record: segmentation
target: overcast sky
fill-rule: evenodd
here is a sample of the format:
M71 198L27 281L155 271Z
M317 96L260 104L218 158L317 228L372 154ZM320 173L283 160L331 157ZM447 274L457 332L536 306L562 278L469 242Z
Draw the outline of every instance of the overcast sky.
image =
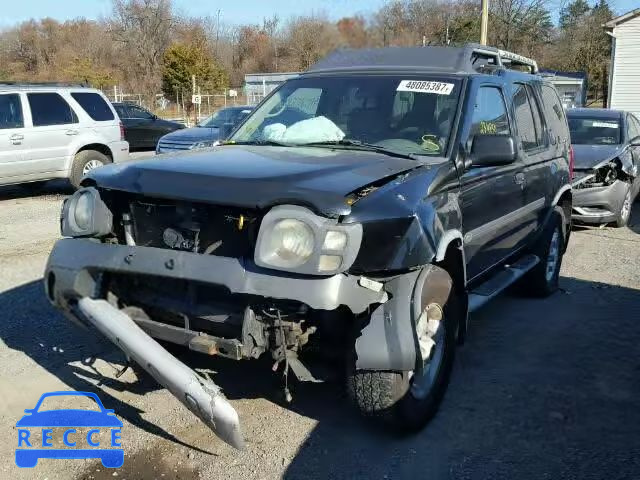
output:
M283 21L289 16L315 13L325 13L333 19L358 13L366 13L377 10L386 0L173 0L179 11L190 16L216 16L219 9L222 23L232 24L253 23L260 23L264 17L272 17L276 12ZM111 6L110 0L2 0L2 7L0 11L0 27L6 27L31 18L51 17L61 21L78 17L96 19L109 14ZM640 8L640 0L610 0L610 4L615 12L622 14L635 8Z

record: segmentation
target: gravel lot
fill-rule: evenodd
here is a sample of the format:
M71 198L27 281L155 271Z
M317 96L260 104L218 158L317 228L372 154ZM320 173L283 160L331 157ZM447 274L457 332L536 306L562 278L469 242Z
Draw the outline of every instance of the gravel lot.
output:
M560 292L544 301L502 296L473 317L469 341L458 352L452 382L439 414L423 432L409 438L382 432L361 420L347 403L340 385L302 385L295 388L293 404L280 404L280 383L264 364L231 362L187 353L182 359L202 371L220 371L215 377L239 412L249 448L239 453L219 441L166 391L147 380L139 381L130 370L118 380L114 374L122 364L122 356L96 333L75 328L45 302L40 280L48 253L57 237L60 203L68 192L63 184L51 183L37 196L17 187L0 187L0 363L0 458L0 478L96 479L209 478L243 479L284 478L339 478L388 479L392 478L519 479L640 479L640 218L640 201L628 229L585 229L574 232L563 267ZM94 391L124 422L125 465L115 472L92 460L41 460L35 469L19 469L14 465L15 425L25 408L31 408L43 392L69 389Z

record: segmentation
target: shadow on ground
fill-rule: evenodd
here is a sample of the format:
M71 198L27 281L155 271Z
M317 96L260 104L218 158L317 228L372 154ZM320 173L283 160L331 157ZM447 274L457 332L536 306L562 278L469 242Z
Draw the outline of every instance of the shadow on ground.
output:
M45 197L51 195L69 195L73 193L73 189L67 180L60 179L46 182L39 182L27 183L18 185L0 186L0 201L4 200Z
M640 291L562 277L562 291L545 300L503 297L474 316L468 343L458 350L452 383L438 415L423 432L408 437L390 433L361 420L347 402L340 385L298 385L295 390L295 400L287 407L319 421L287 468L284 478L580 478L639 478L640 472L640 410L636 404L640 394ZM109 360L120 358L112 346L93 331L78 330L50 307L43 295L40 282L33 282L0 294L0 310L6 314L0 325L0 338L10 348L21 351L72 389L96 391L107 406L143 430L185 446L177 437L142 418L141 411L121 401L82 378L89 376L114 389L135 389L139 394L159 387L147 381L131 384L95 372L88 375L69 363L85 359L90 353ZM180 356L193 367L207 367L221 372L214 378L230 398L281 398L278 379L264 373L270 365L247 362L238 363L187 353Z

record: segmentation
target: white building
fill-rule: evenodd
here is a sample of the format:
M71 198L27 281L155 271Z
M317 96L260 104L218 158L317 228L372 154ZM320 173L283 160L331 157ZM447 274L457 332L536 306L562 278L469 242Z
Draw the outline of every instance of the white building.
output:
M612 37L612 47L608 97L608 108L626 110L640 116L640 8L608 21L604 26Z

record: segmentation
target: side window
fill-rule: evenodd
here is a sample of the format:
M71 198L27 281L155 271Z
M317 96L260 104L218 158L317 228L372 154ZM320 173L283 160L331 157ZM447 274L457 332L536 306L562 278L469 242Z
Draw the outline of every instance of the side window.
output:
M546 146L547 142L542 119L543 118L537 101L533 89L530 85L526 85L526 88L530 104L532 109L534 121L536 132L536 140L537 146Z
M560 99L556 91L552 86L543 84L541 89L542 93L542 98L547 124L551 134L554 138L559 137L561 142L567 142L569 139L569 132L565 112Z
M527 92L524 84L515 84L516 89L513 99L515 114L515 120L518 128L518 132L523 148L525 151L534 149L538 147L538 143L536 133L536 123Z
M31 111L34 127L40 126L59 125L78 123L77 117L67 102L57 93L28 93L27 96Z
M23 128L24 126L23 116L20 98L19 94L4 94L0 96L0 129L4 129Z
M153 114L146 110L136 105L129 105L127 106L129 113L129 118L145 119L149 119L153 118Z
M504 99L500 89L496 87L480 87L478 91L472 117L471 136L482 135L510 135L510 130L506 107Z
M628 138L630 140L632 140L639 136L640 136L640 121L634 116L630 114L628 116L628 123L629 127Z
M91 118L96 121L107 121L115 119L113 113L103 98L98 93L84 92L73 92L71 95Z

